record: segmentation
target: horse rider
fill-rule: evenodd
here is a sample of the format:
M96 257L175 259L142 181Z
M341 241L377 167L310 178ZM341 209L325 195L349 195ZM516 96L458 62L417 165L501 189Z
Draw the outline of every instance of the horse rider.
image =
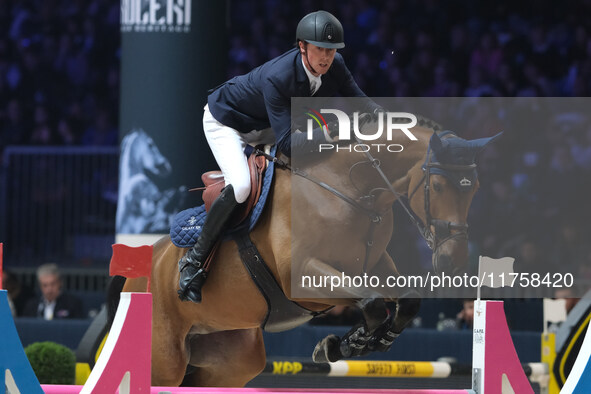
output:
M225 178L225 187L210 208L197 241L179 261L180 276L178 293L181 300L188 300L198 303L202 301L201 290L207 276L203 268L206 259L236 207L248 198L250 191L250 174L244 151L247 143L252 143L262 130L272 129L278 150L290 158L292 151L313 151L319 144L333 141L326 129L315 129L311 140L306 139L307 133L291 133L291 97L327 97L339 95L345 97L367 97L355 82L342 57L336 50L345 47L343 27L336 17L325 11L316 11L303 17L298 24L296 31L296 47L254 69L247 74L235 77L211 91L204 109L203 125L206 139ZM376 117L382 108L368 99L371 104L366 110Z

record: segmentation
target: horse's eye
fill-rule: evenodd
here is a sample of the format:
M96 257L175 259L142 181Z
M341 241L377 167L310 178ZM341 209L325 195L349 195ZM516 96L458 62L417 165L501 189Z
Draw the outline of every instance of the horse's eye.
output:
M437 182L433 182L433 190L436 192L441 192L442 190L442 186L441 184Z

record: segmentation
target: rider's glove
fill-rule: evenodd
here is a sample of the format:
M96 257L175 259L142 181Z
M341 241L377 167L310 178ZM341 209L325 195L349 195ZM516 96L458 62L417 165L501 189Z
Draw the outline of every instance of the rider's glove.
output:
M338 128L338 122L334 121L332 122L327 123L329 124L323 126L322 128L324 132L327 142L334 142L338 141L338 133L339 135Z

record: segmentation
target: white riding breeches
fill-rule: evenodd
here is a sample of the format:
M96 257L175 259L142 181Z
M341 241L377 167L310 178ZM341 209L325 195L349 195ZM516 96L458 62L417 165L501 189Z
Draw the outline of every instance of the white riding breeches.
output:
M239 203L245 202L250 193L251 182L247 159L244 153L244 150L247 144L253 145L274 143L275 139L274 135L271 129L241 133L234 129L222 124L214 118L206 105L204 108L203 125L205 136L218 165L224 176L226 186L232 184L236 200Z

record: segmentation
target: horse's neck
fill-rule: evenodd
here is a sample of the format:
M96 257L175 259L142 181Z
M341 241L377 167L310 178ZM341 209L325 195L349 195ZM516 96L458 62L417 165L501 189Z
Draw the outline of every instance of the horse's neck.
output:
M379 161L379 166L392 187L401 195L409 192L409 187L412 176L417 173L417 169L421 166L425 159L430 137L433 131L425 128L415 128L411 130L416 137L417 141L411 141L404 135L397 135L390 141L377 141L372 145L371 156ZM340 155L336 153L333 168L334 174L342 174L346 177L349 169L355 166L360 168L358 174L353 173L354 188L368 192L375 188L390 188L382 176L369 162L369 157L364 153ZM404 148L402 152L390 152L386 147L397 143ZM362 167L358 164L363 161L367 162ZM377 144L381 144L381 148L377 150Z
M396 190L402 193L410 193L409 187L413 174L422 173L420 169L425 161L430 140L433 130L424 128L417 128L413 130L413 134L417 137L418 141L413 141L405 145L404 151L398 154L402 175L394 178L392 182L393 185Z

